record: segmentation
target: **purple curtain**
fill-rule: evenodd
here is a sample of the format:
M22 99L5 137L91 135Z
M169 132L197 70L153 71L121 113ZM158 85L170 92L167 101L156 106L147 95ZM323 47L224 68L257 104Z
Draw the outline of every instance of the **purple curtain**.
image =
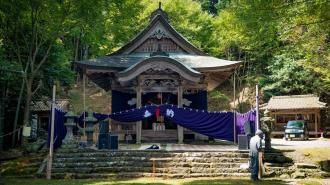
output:
M170 105L161 105L157 107L159 107L162 115L169 119L174 123L198 133L214 138L218 139L222 139L232 141L234 140L233 133L233 121L234 117L232 112L217 112L213 113L194 109L186 108L180 108L176 106ZM157 106L147 106L139 108L124 111L117 113L113 113L110 117L115 120L123 122L133 122L140 121L149 117L155 114Z
M65 137L66 133L66 128L64 124L65 119L64 116L66 112L56 108L55 110L54 121L54 149L58 148L62 143L62 141ZM48 127L48 137L47 144L48 148L50 146L51 126L51 122L52 112L50 112L50 117Z
M143 120L148 118L155 114L155 113L157 106L156 106L150 105L152 106L147 106L139 108L133 109L128 110L115 113L113 113L110 115L109 115L111 119L122 122L134 122Z
M233 131L234 127L233 126L234 117L232 112L208 112L195 109L185 108L179 108L176 106L169 105L165 105L161 107L162 113L164 115L175 123L183 127L204 135L217 139L220 139L232 141L234 140Z
M155 115L159 108L161 116L162 115L176 124L193 131L213 138L226 140L230 141L234 140L233 122L234 116L233 112L208 112L206 111L188 108L180 108L176 106L164 104L166 105L155 106L153 105L119 112L111 114L93 113L93 116L100 121L109 118L122 122L134 122L143 120ZM64 125L64 118L65 112L55 108L55 127L54 138L56 138L54 144L54 149L60 146L66 134L66 129ZM255 122L256 114L255 109L243 114L236 112L236 136L239 134L244 134L244 123L248 121ZM75 118L75 122L82 126L83 124L84 113L83 113ZM50 125L49 123L48 136L48 145L49 147L50 133ZM253 124L252 130L254 130L254 124ZM86 117L88 116L86 112Z
M243 113L240 113L236 112L236 133L239 134L245 134L244 129L244 123L248 122L252 122L252 126L251 130L255 132L255 125L256 115L256 111L254 110L249 110L251 111L241 114Z

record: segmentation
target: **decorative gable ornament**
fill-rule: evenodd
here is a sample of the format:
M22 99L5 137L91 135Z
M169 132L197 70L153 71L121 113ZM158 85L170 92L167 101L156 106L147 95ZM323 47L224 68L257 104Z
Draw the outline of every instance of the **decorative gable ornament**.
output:
M155 30L150 36L150 38L157 38L159 40L163 38L170 38L163 29L159 28Z

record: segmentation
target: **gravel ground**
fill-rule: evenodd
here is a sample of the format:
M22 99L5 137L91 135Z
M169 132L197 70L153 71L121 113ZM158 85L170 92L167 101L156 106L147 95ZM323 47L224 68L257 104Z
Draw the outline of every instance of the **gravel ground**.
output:
M329 148L329 153L330 151L330 139L309 138L311 139L304 141L299 140L287 141L283 140L285 139L280 139L272 138L271 143L272 141L272 147L276 148L277 149L290 149L309 148Z

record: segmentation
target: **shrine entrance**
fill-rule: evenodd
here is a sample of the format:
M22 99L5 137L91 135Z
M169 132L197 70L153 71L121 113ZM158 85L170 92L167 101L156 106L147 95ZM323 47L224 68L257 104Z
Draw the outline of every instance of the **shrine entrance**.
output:
M176 141L177 139L177 125L172 122L172 121L168 119L163 116L157 108L154 116L149 117L146 119L142 121L142 126L141 139L145 141ZM142 106L152 105L156 105L168 104L177 105L177 101L178 97L176 92L151 92L147 93L142 93Z
M170 130L175 130L177 129L177 125L173 123L162 115L158 110L155 115L156 116L152 116L147 119L142 121L142 129L145 130L161 131ZM157 93L146 93L142 95L142 106L153 105L169 104L173 105L177 105L177 94L175 93L163 92L159 92Z

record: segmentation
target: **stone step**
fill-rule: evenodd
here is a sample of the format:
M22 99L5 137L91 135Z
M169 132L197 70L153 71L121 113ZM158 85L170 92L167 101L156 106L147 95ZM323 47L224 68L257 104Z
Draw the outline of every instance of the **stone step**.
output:
M186 167L171 167L169 168L156 168L156 173L161 173L178 174L182 173L187 174L199 173L203 174L220 173L248 173L248 170L246 169L242 169L237 167L235 168L211 168L193 167L192 168Z
M103 149L99 150L91 149L61 149L63 148L59 149L54 153L59 154L75 154L80 153L78 154L87 153L87 154L94 153L111 153L114 155L130 156L133 155L144 155L155 154L153 155L162 154L175 154L175 153L162 150L124 150L126 149L120 150L115 150Z
M80 162L78 163L87 162L106 162L127 161L133 161L146 162L150 162L150 157L129 157L131 158L123 157L87 157L67 158L63 158L57 157L54 159L54 163L69 163ZM248 159L246 158L228 158L224 157L214 158L191 158L187 159L182 157L180 158L175 158L177 157L167 160L170 162L178 162L176 163L185 162L192 162L207 163L214 162L212 163L223 162L230 162L247 163Z
M192 157L187 158L181 157L183 158L177 158L173 159L173 161L180 162L191 162L204 163L208 163L225 162L246 162L249 160L246 158L240 158L220 157L210 157L212 158L196 157L192 158Z
M239 168L242 163L247 163L249 157L247 152L231 151L203 152L190 152L146 151L123 151L80 149L61 149L56 152L53 165L53 174L54 178L76 178L80 179L89 178L102 178L135 177L167 177L172 178L195 177L212 177L249 176L248 170ZM154 175L153 172L153 162L151 158L156 159L155 164L156 170Z
M68 158L87 157L113 157L111 158L120 157L128 157L126 158L133 157L171 157L175 156L174 154L166 153L134 153L130 154L115 152L94 152L90 153L57 153L53 156L59 158Z
M66 168L87 167L95 167L93 168L102 167L123 167L127 166L144 167L152 167L153 163L152 161L146 161L137 163L136 161L105 161L103 162L65 162L61 163L57 162L53 164L54 169L55 168ZM155 161L155 166L158 167L197 167L210 168L214 168L218 167L227 168L240 167L241 163L226 162L208 163L198 163L194 162L190 163L178 162L171 162Z
M107 159L105 158L116 160L124 159L127 160L133 159L134 160L141 159L160 158L173 158L171 159L180 161L183 160L187 161L191 161L203 159L209 159L209 161L222 159L225 158L243 158L248 159L248 157L242 156L226 156L208 157L200 156L196 157L192 157L172 156L165 155L159 156L152 156L148 155L142 156L110 156L106 154L89 154L91 155L84 154L86 155L81 154L77 155L55 155L54 159L55 158L59 159L72 158L100 158ZM41 161L44 159L40 159Z
M79 152L69 152L71 153L63 152L65 153L60 152L56 153L55 157L63 158L78 157L177 157L192 158L201 157L205 158L230 157L230 158L234 157L249 158L248 153L232 152L211 152L213 153L207 152L194 152L174 153L170 153L165 151L159 152L150 151L142 152L134 152L109 151L105 151L81 152L77 151Z
M151 173L152 171L152 167L144 167L144 168L132 166L125 166L121 167L96 167L98 168L90 167L86 167L64 168L54 168L52 169L54 173L105 173L126 172L146 172ZM184 173L228 173L230 172L235 173L245 173L249 172L245 169L235 168L215 168L189 167L170 167L166 168L156 168L156 172L159 173L167 173L171 174Z
M124 173L90 173L86 174L78 173L52 173L52 178L59 179L67 178L78 179L99 179L124 178L145 177L155 177L176 178L182 178L201 177L247 177L251 174L247 173L218 173L206 174L202 173L186 174L181 174L183 173L178 174L158 173L152 174L154 173L148 173L130 172L126 172Z
M119 167L98 167L97 168L91 167L84 167L66 168L52 168L52 171L55 173L80 173L84 174L93 173L105 173L132 172L152 172L152 168L150 167L143 168L139 167L131 166L123 166Z

